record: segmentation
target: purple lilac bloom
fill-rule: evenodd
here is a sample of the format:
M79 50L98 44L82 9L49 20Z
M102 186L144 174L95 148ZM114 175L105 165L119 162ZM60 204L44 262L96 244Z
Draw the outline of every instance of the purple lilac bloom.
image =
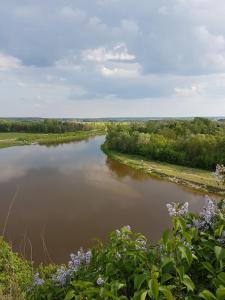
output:
M203 209L203 210L200 214L200 215L207 224L211 224L214 217L217 213L217 207L214 201L208 197L206 197L206 203Z
M100 277L99 277L96 282L97 282L97 285L101 286L102 285L106 282Z
M34 274L33 279L33 285L35 286L39 286L44 284L44 280L40 278L40 276L38 272Z
M128 226L124 226L130 231L132 230L130 225L126 225Z
M188 212L188 206L189 206L188 202L186 202L182 205L172 202L173 203L169 203L166 205L170 216L176 217L181 216L183 216L187 214Z
M220 180L222 180L225 174L225 166L223 165L221 165L217 164L216 166L216 170L213 174Z
M61 286L64 286L66 282L68 274L68 272L64 266L62 266L57 270L56 274L53 275L52 280L57 284Z
M90 263L92 254L90 250L85 253L82 248L76 253L78 254L73 254L73 252L70 256L70 261L68 263L68 273L71 275L76 272L77 272L81 265L84 264L88 264Z
M143 239L138 239L137 241L138 245L136 245L136 249L139 250L146 250L147 248L147 244L145 240Z
M90 250L86 252L85 256L85 260L86 264L89 264L91 260L92 254Z

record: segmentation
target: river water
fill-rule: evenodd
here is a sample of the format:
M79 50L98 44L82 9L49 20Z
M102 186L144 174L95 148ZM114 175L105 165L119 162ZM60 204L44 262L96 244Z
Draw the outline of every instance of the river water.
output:
M86 249L94 243L93 238L100 238L106 241L107 233L124 225L130 225L135 231L143 233L154 242L159 239L164 229L170 227L170 219L167 212L166 203L171 202L183 202L188 201L193 211L199 211L204 203L204 196L167 181L153 179L142 173L120 164L110 159L101 151L100 146L104 141L104 136L97 136L82 141L49 147L36 145L6 148L0 150L0 228L2 232L5 226L5 237L20 254L37 262L54 262L59 263L66 262L70 253L78 250L81 246Z

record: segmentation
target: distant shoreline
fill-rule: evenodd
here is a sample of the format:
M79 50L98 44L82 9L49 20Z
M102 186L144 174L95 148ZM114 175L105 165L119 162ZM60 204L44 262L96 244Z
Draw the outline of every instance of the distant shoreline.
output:
M147 160L146 158L139 156L124 154L108 149L104 143L101 147L102 151L109 157L114 160L120 163L128 166L154 177L165 179L171 182L184 186L193 190L198 191L202 193L208 193L215 194L219 196L224 196L224 187L219 185L216 179L211 172L199 169L192 168L155 161Z

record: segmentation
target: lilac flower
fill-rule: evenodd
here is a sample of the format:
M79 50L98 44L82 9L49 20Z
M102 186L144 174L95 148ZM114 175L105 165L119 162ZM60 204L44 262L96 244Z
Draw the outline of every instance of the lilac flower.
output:
M223 180L225 173L225 166L223 165L221 165L217 164L216 167L216 171L213 173L215 177L216 176L219 180Z
M96 282L97 282L97 285L101 286L102 285L106 282L100 277L99 277Z
M44 284L44 280L40 278L40 276L38 272L34 274L33 279L33 285L35 286L39 286Z
M122 235L121 234L120 230L117 229L116 232L116 234L118 237Z
M64 286L67 280L68 274L68 272L64 266L62 266L57 270L56 275L55 273L52 277L52 280L57 284L61 286Z
M223 246L225 246L225 231L223 231L220 237L220 238L217 239L218 242Z
M136 248L138 250L146 250L147 248L147 244L145 240L143 239L138 239L137 241L138 245L137 243Z
M214 202L213 200L208 197L206 197L206 203L204 207L202 213L201 211L200 215L207 224L211 224L213 219L217 213L217 207Z
M85 260L86 264L89 264L91 260L92 254L90 250L86 252L85 256Z
M170 216L178 217L179 216L183 216L187 214L188 212L188 206L189 206L188 202L186 202L182 205L172 202L173 203L169 203L166 205Z
M72 274L72 273L77 272L81 265L84 264L89 264L91 259L91 255L92 255L90 250L85 253L82 248L76 253L78 254L71 254L70 257L70 261L68 263L69 272Z
M128 226L124 226L130 231L132 230L130 225L126 225Z

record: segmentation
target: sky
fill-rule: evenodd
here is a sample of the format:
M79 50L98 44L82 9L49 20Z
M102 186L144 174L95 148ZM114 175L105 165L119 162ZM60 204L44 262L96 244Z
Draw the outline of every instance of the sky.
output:
M0 117L151 117L220 116L225 115L225 0L38 0L7 0L0 3Z

